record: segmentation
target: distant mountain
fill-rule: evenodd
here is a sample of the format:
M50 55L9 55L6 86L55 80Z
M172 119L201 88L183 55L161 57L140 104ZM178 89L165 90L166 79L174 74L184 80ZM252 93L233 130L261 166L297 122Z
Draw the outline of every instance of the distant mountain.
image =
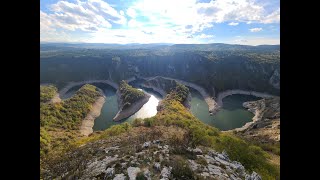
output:
M181 50L186 50L191 51L189 50L210 51L222 51L226 50L239 51L275 51L280 50L280 45L266 45L252 46L248 45L226 44L221 43L205 44L180 44L160 43L142 44L138 43L124 44L115 44L93 43L40 43L40 51L53 50L69 50L74 48L95 49L150 49Z

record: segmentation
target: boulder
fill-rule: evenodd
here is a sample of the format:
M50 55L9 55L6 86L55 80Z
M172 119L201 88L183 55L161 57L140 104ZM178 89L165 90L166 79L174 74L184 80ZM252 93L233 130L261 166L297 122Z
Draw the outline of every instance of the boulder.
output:
M116 174L114 178L112 179L115 180L125 180L126 178L127 177L123 174Z
M129 167L128 169L127 167L127 172L130 180L135 180L137 175L140 171L140 168L136 167Z
M161 176L160 174L162 180L169 180L169 178L171 174L172 167L169 167L169 168L165 166L162 170L161 172Z
M114 175L115 171L115 169L113 168L108 168L106 171L106 176L108 177L112 177Z

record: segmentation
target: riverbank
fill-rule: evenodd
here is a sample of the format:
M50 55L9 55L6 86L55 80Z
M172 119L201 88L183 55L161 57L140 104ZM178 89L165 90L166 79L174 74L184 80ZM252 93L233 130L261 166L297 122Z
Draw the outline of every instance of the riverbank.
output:
M164 98L167 94L164 90L156 87L152 85L148 85L143 83L140 85L144 88L149 88L158 93Z
M267 98L256 101L252 101L243 103L243 106L248 109L248 111L252 112L254 115L251 122L246 123L244 126L231 130L229 130L239 134L240 132L243 137L254 139L263 142L276 142L280 141L280 97L275 97L273 98Z
M151 77L141 78L145 80L150 80L155 79L158 77L160 77L164 79L173 80L177 81L179 83L192 88L198 91L201 95L207 104L208 106L208 110L210 114L212 114L216 113L217 109L219 108L217 103L215 101L209 94L205 89L200 86L190 82L188 82L181 80L173 78L166 77L160 76L154 76L156 77ZM160 94L164 92L165 91L161 90L158 89L160 88L150 87L151 88L156 91L160 93ZM160 91L164 91L162 92Z
M85 136L86 136L90 135L93 131L94 121L96 118L100 116L101 110L105 102L106 98L104 95L100 97L96 100L96 101L92 106L91 110L90 111L85 118L84 118L80 127L80 133Z
M109 80L88 80L86 81L74 82L70 82L63 88L59 91L59 96L60 98L64 96L71 88L75 86L87 84L94 83L104 83L109 85L115 89L117 90L118 88L118 84L116 84L116 83Z
M148 101L151 96L149 94L145 94L145 96L141 99L138 101L134 103L129 107L125 109L122 108L124 107L120 107L120 109L116 115L113 119L113 121L119 121L121 120L129 117L135 113L140 110L143 105L148 102ZM121 106L122 102L121 104L120 94L119 91L117 91L117 95L119 99L119 101L118 101Z
M224 98L231 95L238 94L246 95L250 95L263 98L266 98L277 97L266 93L264 93L253 91L248 91L237 89L233 89L235 90L227 90L219 93L217 97L217 101L216 101L218 105L218 106L223 107L223 101L222 103L223 98Z

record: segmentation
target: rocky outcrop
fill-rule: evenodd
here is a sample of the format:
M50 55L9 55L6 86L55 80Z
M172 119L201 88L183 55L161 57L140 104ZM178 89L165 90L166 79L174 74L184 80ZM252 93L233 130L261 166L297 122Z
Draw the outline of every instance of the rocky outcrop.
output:
M263 99L256 101L246 102L242 105L250 111L250 112L254 113L253 121L246 124L243 127L232 130L240 135L250 138L265 142L276 142L280 141L280 97L275 97L273 98L269 98Z
M280 68L279 70L277 69L276 69L273 74L270 78L269 80L269 84L271 84L274 88L279 89L280 89Z
M99 147L103 151L97 153L83 168L82 172L75 176L76 179L92 179L98 177L105 179L125 179L136 180L138 173L142 172L142 175L147 179L159 179L166 180L178 178L171 173L176 170L170 164L166 166L165 161L170 161L170 151L173 151L175 147L170 146L159 140L154 140L143 143L137 146L144 147L139 152L129 157L126 153L126 148L117 146L105 148ZM193 173L206 179L234 179L238 180L242 179L251 180L261 180L261 177L255 172L250 173L246 171L243 165L239 162L230 160L228 154L224 151L221 153L217 152L210 148L200 147L193 148L187 147L187 153L190 153L189 157L194 156L192 160L185 157L186 165L191 169ZM66 172L62 178L66 178L70 172ZM164 163L163 167L160 163ZM123 162L122 165L118 162Z
M136 167L130 167L128 168L127 169L127 173L129 177L129 180L136 180L136 178L137 174L141 171L140 168Z

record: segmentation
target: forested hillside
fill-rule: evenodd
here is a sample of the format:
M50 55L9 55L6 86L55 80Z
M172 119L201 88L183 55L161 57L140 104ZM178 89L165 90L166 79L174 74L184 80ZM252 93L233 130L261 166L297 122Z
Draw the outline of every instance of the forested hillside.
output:
M279 94L280 72L280 49L278 45L272 46L251 46L237 45L215 44L209 44L207 45L167 45L151 47L145 46L126 48L109 48L107 47L99 49L80 47L71 47L61 50L55 46L44 47L41 53L40 70L41 78L41 82L47 82L58 83L72 81L80 81L90 79L110 79L116 82L135 76L149 77L152 76L162 76L175 78L184 80L198 84L204 87L213 95L223 90L234 89L252 90L274 94Z

